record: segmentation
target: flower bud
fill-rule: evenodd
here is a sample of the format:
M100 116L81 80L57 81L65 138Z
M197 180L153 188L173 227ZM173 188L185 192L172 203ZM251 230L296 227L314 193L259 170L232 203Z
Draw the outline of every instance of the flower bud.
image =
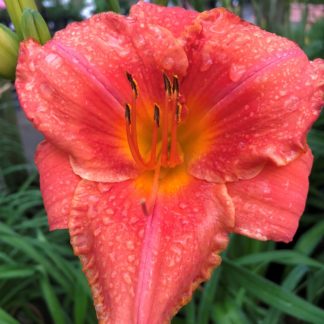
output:
M0 23L0 77L2 77L10 80L14 80L18 54L19 44L19 39L17 35L7 27Z
M108 8L108 9L117 13L120 13L120 8L119 1L117 0L107 0Z
M39 12L35 10L29 9L25 9L22 16L21 21L21 28L24 40L25 39L33 38L36 41L43 45L44 44L48 41L51 37L48 27L46 23Z
M17 34L22 40L22 33L20 23L21 25L21 17L24 9L30 8L31 9L37 10L37 7L34 0L13 0L15 1L9 0L5 0L6 7L11 20L15 28Z

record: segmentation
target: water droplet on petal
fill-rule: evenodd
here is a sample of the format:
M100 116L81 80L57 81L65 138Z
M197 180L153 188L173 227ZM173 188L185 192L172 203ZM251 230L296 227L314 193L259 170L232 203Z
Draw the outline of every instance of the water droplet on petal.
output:
M168 267L173 267L175 264L175 260L172 258L171 258L168 263Z
M245 67L241 65L237 64L232 64L229 71L229 76L232 81L235 82L239 81L246 71Z
M107 192L111 190L111 186L106 184L100 183L99 182L98 187L99 191L102 193L103 193Z
M203 52L202 55L202 60L200 68L200 71L203 72L207 71L212 65L213 63L213 61L211 57L209 52Z
M52 100L54 96L54 92L52 88L50 88L50 86L48 84L44 83L40 85L39 90L42 98L46 99L47 100Z
M179 206L179 208L184 209L188 206L184 203L180 203Z
M45 59L45 61L49 64L50 64L55 68L59 68L62 64L63 62L61 57L56 54L52 53L48 55L47 55Z
M144 46L145 44L145 38L140 34L136 34L138 35L134 35L133 40L135 47L140 48Z
M99 227L95 229L94 232L94 236L96 236L100 235L101 231L101 228Z
M123 276L124 281L128 284L131 284L132 282L130 275L128 273L124 273Z
M166 70L171 70L173 67L175 63L174 59L171 57L166 57L163 62L163 66L162 67Z
M35 71L35 67L34 62L30 62L29 64L29 68L31 72L34 72Z
M133 262L135 260L135 256L133 255L129 255L127 258L129 262Z
M26 91L30 91L33 90L34 86L34 84L32 83L27 83L25 87Z
M42 113L46 111L46 108L43 106L39 106L36 108L36 112L38 113Z
M103 217L103 219L102 220L104 225L109 225L113 223L114 222L110 219L112 218L107 217Z
M133 250L134 248L134 243L132 241L128 241L127 240L126 245L129 250Z
M109 209L106 210L106 213L109 215L113 215L114 214L114 210L109 208Z

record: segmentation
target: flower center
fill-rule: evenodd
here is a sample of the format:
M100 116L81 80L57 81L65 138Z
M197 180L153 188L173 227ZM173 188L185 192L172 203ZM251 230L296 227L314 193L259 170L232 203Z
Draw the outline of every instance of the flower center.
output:
M138 84L131 74L127 72L126 75L131 87L133 94L133 98L132 103L126 103L125 108L125 113L126 131L129 148L134 160L140 169L147 170L152 170L158 167L171 168L175 167L183 162L183 157L177 137L178 126L181 120L181 111L182 107L179 98L179 81L177 76L173 74L172 81L164 72L163 78L165 93L165 98L164 105L159 106L156 102L152 107L153 111L152 126L152 136L151 147L149 156L145 158L141 152L138 143L137 120L137 100L139 93Z

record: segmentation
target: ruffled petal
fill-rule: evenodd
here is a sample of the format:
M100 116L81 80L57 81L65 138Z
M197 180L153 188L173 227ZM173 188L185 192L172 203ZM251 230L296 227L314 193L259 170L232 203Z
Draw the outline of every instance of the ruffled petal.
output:
M32 41L25 42L21 45L16 84L20 101L28 117L41 132L55 145L70 155L74 172L86 179L97 181L122 181L136 176L137 172L127 143L125 127L124 106L126 102L132 102L132 94L131 87L126 77L126 71L132 74L138 85L139 92L138 107L138 120L144 124L148 121L152 124L153 118L153 104L161 102L164 98L162 71L183 75L187 68L188 63L186 55L181 45L168 30L161 27L136 23L134 19L108 13L95 16L81 23L74 23L56 34L53 40L49 41L45 46L41 46ZM142 133L148 130L142 127Z
M292 161L306 149L306 133L314 121L318 118L323 100L323 70L318 67L323 66L323 60L309 62L305 54L293 42L262 30L244 21L223 9L216 9L199 15L187 35L187 46L190 68L181 88L185 95L189 110L188 123L193 129L197 127L203 130L199 135L199 141L205 143L189 157L189 168L192 175L210 181L232 181L251 178L260 172L269 159L277 165L284 165Z
M190 183L172 195L159 193L153 212L149 215L144 215L141 203L143 197L141 183L132 181L113 184L103 184L84 181L78 186L74 201L69 225L71 240L75 253L80 257L84 271L91 286L98 318L101 323L119 323L156 324L166 322L184 304L189 300L193 289L202 281L209 277L211 269L220 263L219 253L227 246L227 233L232 229L234 222L234 210L224 185L219 185L191 179Z
M60 229L64 229L68 227L68 219L75 190L80 181L80 177L74 174L71 168L68 157L65 153L59 150L49 143L45 141L38 146L35 158L36 165L40 174L40 185L43 199L48 218L50 230Z
M198 14L198 12L191 10L186 10L182 8L178 7L171 7L159 6L139 1L136 5L132 6L130 11L130 15L138 20L149 24L158 25L163 27L169 30L177 37L181 35L184 31L187 26L191 24Z
M267 165L260 174L251 180L243 180L228 184L227 186L229 194L232 198L235 206L235 232L241 234L254 238L262 240L270 240L287 242L291 241L297 229L299 220L304 210L309 185L308 178L312 166L313 158L309 149L307 152L291 163L286 166L280 167L272 165Z

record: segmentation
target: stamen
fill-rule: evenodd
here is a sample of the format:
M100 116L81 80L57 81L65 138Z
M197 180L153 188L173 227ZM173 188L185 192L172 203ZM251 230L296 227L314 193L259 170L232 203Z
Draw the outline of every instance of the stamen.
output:
M132 119L132 115L133 109L131 109L131 106L127 103L125 106L126 131L127 137L127 138L130 150L133 157L135 161L141 168L145 168L145 164L141 155L138 147L137 142L133 141L137 138L136 132L134 135L131 128L135 127L133 126L135 125L131 125Z
M166 92L170 97L171 93L171 87L172 89L170 79L168 77L165 73L163 73L164 87Z
M149 212L146 204L146 202L144 199L140 202L142 209L143 213L145 216L149 216Z
M137 83L133 77L129 72L126 72L126 76L130 84L135 97L136 99L138 96L138 88Z
M171 144L170 151L169 166L172 167L178 165L181 160L178 152L177 135L177 131L179 120L179 114L181 106L181 104L177 102L176 103L174 113L172 117L171 137Z
M142 166L145 164L141 154L139 150L139 148L137 136L137 120L136 122L137 111L136 113L137 107L136 100L138 96L138 88L136 80L133 77L129 72L126 72L126 76L128 80L130 83L134 96L132 102L132 109L130 109L130 117L128 119L132 124L130 131L130 136L132 140L132 143L133 149L137 157L137 159L141 161ZM130 104L129 107L130 108Z
M149 215L152 213L155 205L158 192L159 184L160 173L161 167L161 158L160 158L154 172L152 187L147 203L144 199L141 203L142 209L144 214L148 216Z
M131 112L130 105L127 103L125 106L125 118L128 124L130 125L131 123Z
M179 81L177 76L175 75L174 74L173 79L172 92L174 95L175 93L177 97L179 93Z
M127 103L125 107L126 132L130 150L135 162L144 170L152 170L157 168L157 164L164 167L174 167L182 162L182 157L179 153L179 148L177 138L177 130L181 117L181 111L182 107L179 101L179 80L177 75L173 75L172 84L166 73L163 73L163 77L165 92L165 101L162 110L158 104L154 104L153 118L154 122L152 132L152 137L150 155L149 160L146 159L147 155L143 156L140 151L139 147L137 129L137 103L138 89L136 81L130 73L126 72L126 76L131 86L134 95L131 104ZM159 130L161 127L161 135ZM158 146L161 149L158 151ZM146 209L149 210L148 206Z
M153 127L153 131L151 147L151 155L150 160L147 165L148 170L149 169L154 168L154 167L156 164L156 155L158 139L158 129L160 125L159 123L160 115L160 109L158 105L156 103L154 106L154 120L155 122Z
M176 120L178 124L180 122L181 114L182 106L178 101L176 104Z
M160 125L160 110L158 105L156 103L154 106L154 120L158 128Z
M168 119L170 97L169 97L167 92L166 91L165 102L162 114L162 140L161 149L162 165L166 165L168 160L168 136L169 132Z

